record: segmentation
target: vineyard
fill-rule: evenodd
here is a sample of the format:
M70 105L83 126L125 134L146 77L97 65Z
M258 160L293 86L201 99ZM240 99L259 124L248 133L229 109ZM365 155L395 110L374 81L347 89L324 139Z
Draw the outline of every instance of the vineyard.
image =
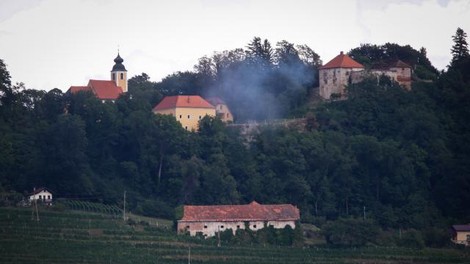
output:
M324 247L305 248L265 246L261 245L231 246L224 245L217 247L216 241L193 238L182 236L176 236L174 231L168 228L151 226L143 222L130 224L110 214L101 214L103 208L92 208L87 204L93 213L86 213L74 211L58 212L42 208L38 213L39 221L34 211L30 209L0 208L0 263L125 263L188 263L189 255L192 263L248 263L258 264L269 263L385 263L470 263L469 251L453 249L425 249L421 250L398 248L361 248L335 249ZM85 206L79 203L74 206Z
M122 214L122 210L118 207L115 205L108 205L99 203L95 203L87 201L73 200L65 199L61 199L57 201L59 202L58 203L62 204L68 209L73 210L77 210L81 211L99 213L104 214L108 214L112 215L117 216Z

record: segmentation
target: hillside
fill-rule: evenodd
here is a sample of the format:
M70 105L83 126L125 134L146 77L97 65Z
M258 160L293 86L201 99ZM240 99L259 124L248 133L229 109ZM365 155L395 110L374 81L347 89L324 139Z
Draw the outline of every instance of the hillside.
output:
M32 220L31 210L23 209L0 208L0 262L5 264L12 263L16 264L37 262L42 263L150 263L187 263L189 254L192 263L251 263L255 264L270 263L370 263L384 264L403 263L468 263L470 257L467 251L452 249L433 249L413 250L398 248L330 249L321 247L309 248L301 248L247 245L243 246L228 246L224 244L218 248L214 240L201 240L185 237L177 237L172 230L150 227L144 223L129 225L118 219L107 216L75 212L56 212L44 210L39 211L40 221Z

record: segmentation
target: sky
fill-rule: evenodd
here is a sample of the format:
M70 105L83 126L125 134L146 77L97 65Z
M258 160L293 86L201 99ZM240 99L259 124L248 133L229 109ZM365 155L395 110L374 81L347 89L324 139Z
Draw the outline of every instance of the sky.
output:
M295 44L306 44L318 54L325 64L342 51L346 52L365 43L381 45L388 42L411 46L418 50L425 46L429 58L434 66L440 70L445 69L451 58L452 37L459 26L466 32L470 32L470 1L466 0L249 0L37 0L0 0L0 57L5 63L14 83L23 82L27 88L47 91L56 88L66 91L71 85L86 85L89 79L110 80L110 72L118 51L123 59L129 78L144 72L150 76L152 81L157 81L177 71L192 71L200 58L206 55L211 56L214 52L246 47L255 36L270 40L273 47L279 41L286 40Z

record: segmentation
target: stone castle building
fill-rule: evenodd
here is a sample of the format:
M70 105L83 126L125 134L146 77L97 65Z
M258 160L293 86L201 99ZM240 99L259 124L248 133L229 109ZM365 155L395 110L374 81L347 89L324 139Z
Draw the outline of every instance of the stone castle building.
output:
M357 83L363 80L368 76L374 76L378 78L382 75L389 77L391 80L395 81L409 91L411 88L411 75L412 71L410 66L399 60L394 63L383 68L378 68L366 70L364 66L342 52L340 54L324 65L319 68L319 94L324 99L331 99L332 97L341 98L347 97L345 89L348 84Z

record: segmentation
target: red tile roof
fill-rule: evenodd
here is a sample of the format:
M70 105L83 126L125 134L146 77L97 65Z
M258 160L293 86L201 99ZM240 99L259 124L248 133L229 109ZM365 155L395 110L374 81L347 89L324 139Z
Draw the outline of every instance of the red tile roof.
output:
M184 213L183 218L179 221L267 221L274 220L295 221L300 219L300 214L298 208L289 204L265 205L258 204L258 203L254 201L247 205L226 205L204 206L184 206Z
M153 110L158 110L178 108L207 108L214 109L214 106L212 105L201 97L197 95L178 95L176 96L168 96L164 98L163 99L160 103L155 106Z
M70 92L72 93L76 93L82 91L91 91L91 89L87 86L71 86L69 89Z
M330 61L324 65L319 68L321 69L340 68L364 68L364 66L351 58L347 55L342 52L340 54Z
M93 92L97 98L104 100L114 100L118 98L121 93L123 93L122 88L116 85L114 81L110 80L89 80L88 86Z

